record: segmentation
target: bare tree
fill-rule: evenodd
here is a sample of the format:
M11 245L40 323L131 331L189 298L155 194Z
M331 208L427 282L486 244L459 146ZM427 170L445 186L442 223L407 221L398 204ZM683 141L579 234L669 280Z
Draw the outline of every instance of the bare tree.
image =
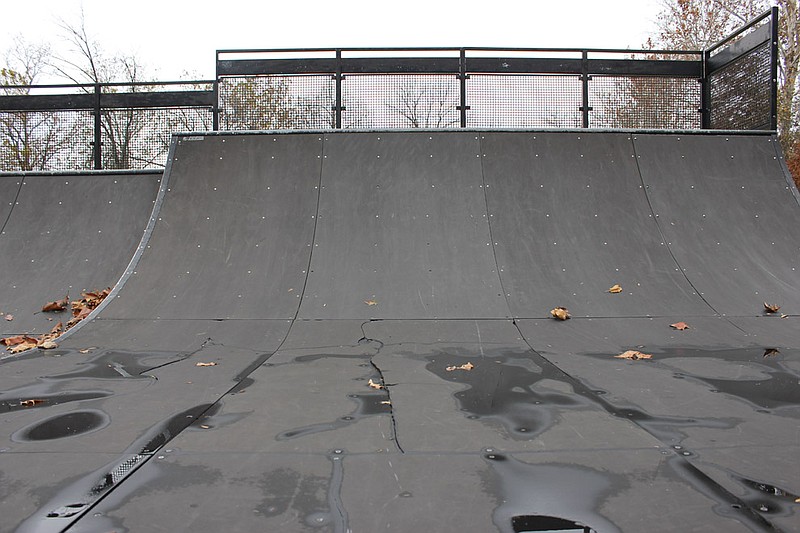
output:
M2 155L0 159L0 170L18 170L25 171L50 169L57 165L57 161L69 147L74 127L68 120L57 112L43 111L9 111L0 113L0 144ZM46 45L29 43L18 37L6 55L6 67L0 68L0 94L13 95L28 95L37 78L46 68L50 55L50 50Z
M411 128L444 128L458 126L459 122L457 86L439 78L415 76L408 78L400 85L390 101L386 102L386 106L394 113L398 114Z
M113 82L132 83L144 83L147 75L146 69L135 55L123 55L107 56L99 44L90 37L87 31L82 9L79 20L76 25L61 21L61 27L65 34L66 41L72 48L70 57L58 57L54 63L56 71L76 84L108 84ZM144 114L134 109L124 108L104 111L101 122L103 142L102 150L104 167L119 169L151 166L161 155L155 152L152 143L145 142L145 138L153 133L149 129ZM126 92L141 92L152 91L152 86L143 85L129 85ZM103 85L102 93L117 93L119 88ZM85 91L90 92L95 89L87 87Z

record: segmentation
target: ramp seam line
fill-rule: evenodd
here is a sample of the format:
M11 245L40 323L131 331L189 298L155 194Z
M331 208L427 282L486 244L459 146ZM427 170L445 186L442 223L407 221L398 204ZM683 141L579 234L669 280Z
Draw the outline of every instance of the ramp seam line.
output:
M511 318L514 316L512 312L507 293L505 289L500 271L496 250L488 202L488 197L484 162L483 153L483 136L477 135L478 144L480 165L481 180L483 187L483 192L485 211L492 252L496 270L497 277L503 298L506 304L507 312L506 318Z
M773 144L773 146L779 166L790 191L796 201L800 206L800 193L786 162L785 158L783 156L782 149L778 140L777 136L773 135L771 137Z
M11 217L18 200L22 188L25 181L24 175L20 180L19 185L10 209L5 221L3 223L2 228L0 228L0 234L5 231L7 225Z
M687 457L675 454L671 458L677 461L697 476L701 477L706 485L711 487L718 497L713 499L720 503L722 499L728 500L726 503L734 502L747 512L740 518L734 517L732 518L746 525L755 524L769 531L780 531L768 520L762 516L748 503L731 492L692 463ZM512 319L511 323L517 331L522 341L539 359L560 372L567 378L567 382L572 386L574 393L593 402L611 416L619 416L619 411L626 409L618 407L609 401L589 393L590 388L580 380L567 372L544 356L532 346L516 321ZM629 422L668 448L673 449L670 443L664 441L637 421L626 417ZM702 492L702 488L697 490Z
M665 247L681 275L686 281L698 297L713 311L716 316L722 317L722 314L711 305L689 278L686 274L681 264L677 259L669 244L669 242L665 235L656 215L643 175L639 160L634 134L630 134L629 138L636 168L644 196L656 227ZM742 329L731 323L735 328Z
M308 261L306 267L306 273L300 293L300 301L298 304L293 317L288 319L268 319L271 320L288 320L290 323L283 338L276 348L270 352L263 354L235 376L238 380L243 380L261 366L273 356L281 350L288 339L298 319L303 302L309 278L315 240L319 216L319 210L322 186L321 188L324 160L324 135L321 138L319 174L317 180L317 197L310 249ZM233 387L218 398L214 403L215 404L232 391L239 385L237 381L237 385Z

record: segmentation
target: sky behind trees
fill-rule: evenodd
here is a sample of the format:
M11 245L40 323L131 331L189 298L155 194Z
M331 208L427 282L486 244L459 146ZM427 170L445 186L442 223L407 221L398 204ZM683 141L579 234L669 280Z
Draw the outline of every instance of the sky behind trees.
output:
M4 32L0 32L0 51L8 50L17 34L30 43L49 42L54 53L67 55L69 51L59 21L77 26L83 8L87 33L109 54L135 54L150 71L149 79L169 80L182 78L184 71L203 79L213 78L215 50L233 48L473 46L530 47L638 48L654 29L659 0L577 0L567 3L540 0L518 1L500 0L476 4L451 1L412 0L387 2L352 0L329 1L301 0L281 2L246 0L214 2L147 0L112 2L105 0L27 0L23 2L5 2L3 6Z

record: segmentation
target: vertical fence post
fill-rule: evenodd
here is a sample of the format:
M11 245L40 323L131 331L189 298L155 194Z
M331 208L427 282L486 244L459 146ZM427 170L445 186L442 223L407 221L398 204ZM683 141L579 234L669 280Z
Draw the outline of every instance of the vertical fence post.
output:
M336 55L336 70L334 78L335 80L335 102L334 106L335 114L335 129L342 129L342 112L344 108L342 105L342 82L343 78L342 71L342 53L341 49L336 49L335 53Z
M100 170L103 168L102 159L102 127L101 104L101 83L94 83L94 107L93 111L94 117L94 135L93 148L94 170Z
M699 80L701 84L701 103L699 111L701 114L701 129L711 129L711 87L709 73L709 64L710 52L707 50L703 50L702 55L702 78Z
M459 72L458 77L460 81L460 105L456 107L460 112L460 127L465 128L467 127L467 110L471 108L467 104L466 87L466 83L469 76L467 75L466 56L465 49L461 47L459 58Z
M584 50L582 53L582 72L581 76L582 86L582 105L580 109L582 112L582 128L589 128L589 111L591 111L591 107L589 105L589 82L591 78L589 74L588 61L588 51Z
M219 95L219 79L218 75L214 79L213 86L214 100L212 108L212 131L219 131L219 110L220 106Z
M771 11L770 26L771 31L770 52L770 77L771 81L770 102L770 130L778 130L778 107L777 103L778 97L778 56L779 52L778 45L779 41L778 28L779 7L772 7Z

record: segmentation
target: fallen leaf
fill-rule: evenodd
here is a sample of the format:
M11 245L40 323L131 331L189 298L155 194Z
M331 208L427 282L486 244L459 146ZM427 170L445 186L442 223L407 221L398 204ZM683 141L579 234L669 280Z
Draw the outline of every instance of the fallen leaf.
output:
M622 352L624 353L620 354L613 357L617 358L628 359L632 360L647 359L651 359L652 355L633 350Z
M4 318L5 318L6 321L13 321L14 317L12 314L6 314Z
M673 324L670 324L670 328L671 327L678 330L682 330L689 329L689 325L686 323L681 321Z
M764 358L780 354L780 353L779 349L775 348L766 348L763 355Z
M364 304L368 305L369 306L373 306L377 305L378 302L374 300L364 300Z
M467 363L460 366L450 366L446 367L446 371L451 372L451 371L460 370L471 371L474 367L474 365L470 363L472 362L467 362Z
M11 346L25 342L25 335L19 335L17 336L7 337L0 339L0 344L7 346Z
M67 294L63 299L50 302L46 304L42 307L42 312L59 312L65 310L69 302L69 297Z
M779 318L783 319L788 318L789 315L785 314L781 314L781 317Z
M34 406L41 403L45 403L45 400L41 399L27 399L29 400L24 400L19 403L21 404L19 405L28 407L29 406Z
M23 342L23 343L12 346L9 350L10 353L15 354L19 353L33 349L37 347L37 342Z
M198 367L202 367L217 366L217 363L215 362L197 362L196 365Z
M621 293L623 290L619 284L615 284L615 285L610 288L609 288L607 292L614 294Z
M48 349L54 349L58 347L58 344L51 340L46 340L37 345L39 348L47 350Z
M570 312L566 308L562 307L557 307L549 311L553 318L560 320L566 320L571 318Z
M766 313L775 313L779 311L781 307L773 304L770 304L764 301L763 306L764 304L764 309Z
M287 292L293 292L294 290L294 288L289 288Z
M381 401L380 404L383 405L391 405L391 401L385 400L386 401Z
M207 425L200 425L200 428L204 429L208 429L211 427Z
M92 347L88 348L79 350L79 353L83 354L87 354L88 353L92 350L96 349L95 347Z
M382 384L374 382L371 378L368 383L368 386L375 389L383 389L384 387Z

